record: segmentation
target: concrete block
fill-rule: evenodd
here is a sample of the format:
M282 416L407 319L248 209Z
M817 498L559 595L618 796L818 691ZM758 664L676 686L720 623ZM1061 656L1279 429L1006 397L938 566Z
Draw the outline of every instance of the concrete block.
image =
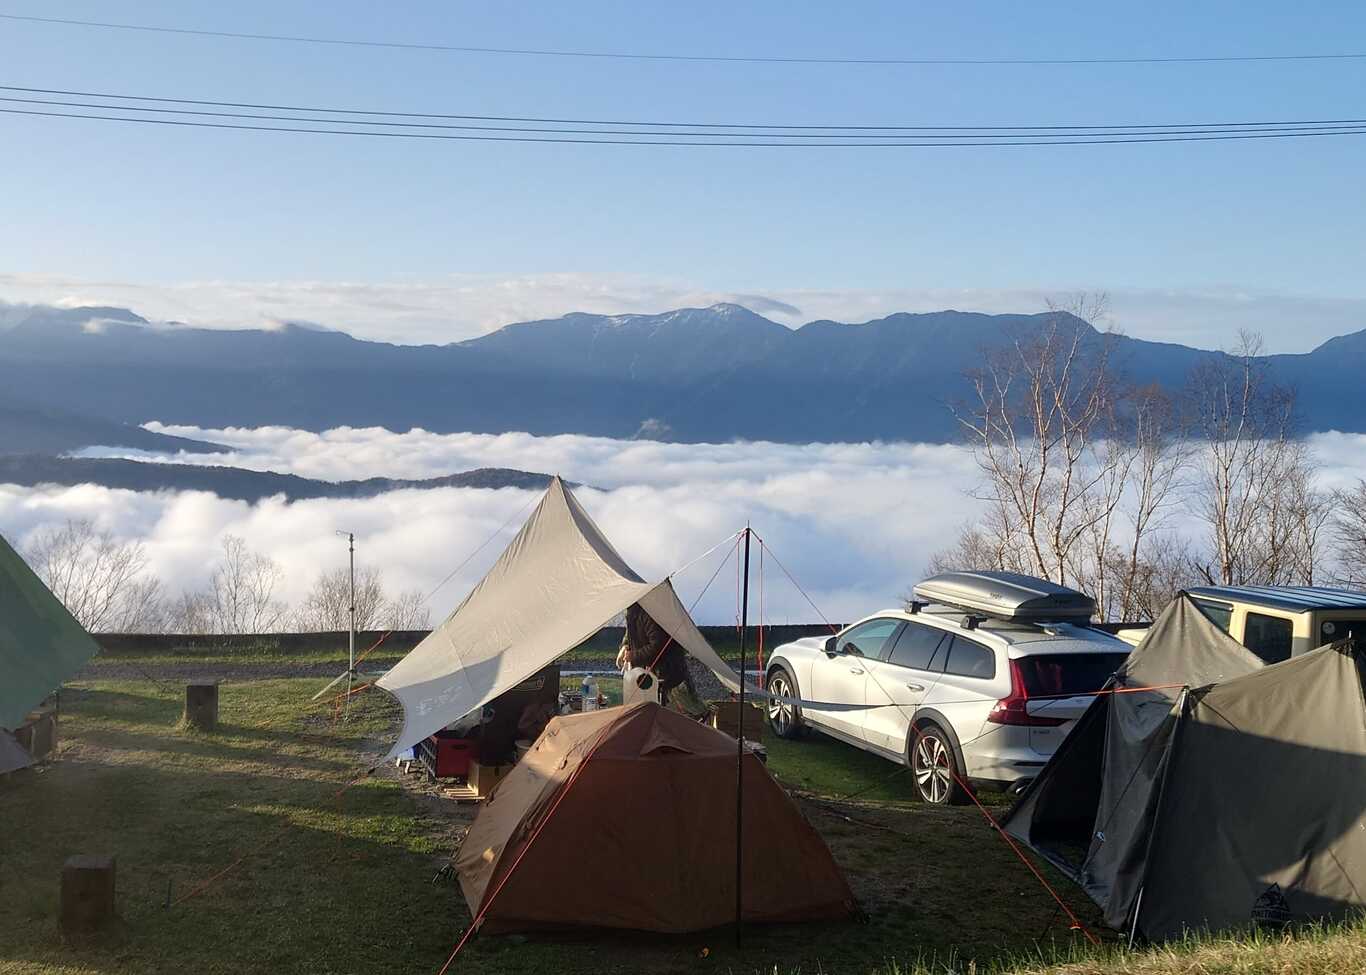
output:
M110 855L76 855L67 859L62 869L60 907L60 924L64 933L72 934L87 933L98 929L115 917L115 858Z
M184 719L187 724L206 731L212 730L216 727L218 715L218 684L186 684Z

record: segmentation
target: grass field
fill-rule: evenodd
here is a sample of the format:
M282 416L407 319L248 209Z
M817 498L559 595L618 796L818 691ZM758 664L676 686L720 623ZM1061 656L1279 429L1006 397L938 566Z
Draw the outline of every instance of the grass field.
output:
M62 751L57 762L0 781L0 972L28 975L137 972L436 973L470 918L456 885L432 882L472 810L440 799L387 766L338 795L377 754L396 717L395 707L379 694L360 696L348 722L334 726L330 711L306 709L317 680L272 680L223 686L219 730L209 735L179 728L180 688L139 682L93 681L71 687L62 697ZM973 808L929 809L909 802L909 783L895 766L826 739L794 743L770 741L770 765L827 839L868 915L867 922L753 929L738 952L725 932L668 939L610 934L567 939L475 938L451 971L524 973L703 972L914 972L922 962L940 973L1008 967L1023 972L1074 950L1077 938L1054 920L1054 905ZM1252 948L1231 944L1117 958L1083 953L1068 972L1287 972L1362 969L1366 936L1357 930ZM66 942L56 928L58 877L63 859L80 851L117 855L120 925L91 941ZM1090 923L1095 911L1066 886L1062 893ZM1351 969L1302 967L1341 959L1359 962Z

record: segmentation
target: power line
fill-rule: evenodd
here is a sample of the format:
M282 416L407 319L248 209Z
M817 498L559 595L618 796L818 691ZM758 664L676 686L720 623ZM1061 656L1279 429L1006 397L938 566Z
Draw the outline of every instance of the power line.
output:
M587 126L628 126L636 128L658 128L663 127L724 130L769 130L845 132L916 132L939 133L976 132L1088 132L1107 129L1160 130L1181 128L1222 129L1289 127L1349 126L1366 124L1363 118L1333 119L1163 123L924 125L893 124L729 123L678 121L567 118L433 113L340 108L198 99L0 85L0 91L99 99L121 103L100 108L145 111L156 110L126 103L137 102L260 110L264 111L397 118ZM13 98L0 100L22 101L26 99Z
M639 133L643 139L585 138L573 130L560 130L557 136L459 134L439 132L377 131L360 128L334 128L249 124L4 108L0 108L0 114L247 131L452 141L600 145L617 146L785 148L942 148L1074 146L1258 140L1318 137L1366 134L1366 127L1340 127L1287 131L1238 130L1201 135L1185 134L1161 135L1147 134L1058 138L1038 136L977 142L934 136L941 141L910 141L909 137L894 141L819 141L797 142L756 141L744 134L729 136L729 141L698 141L696 136L685 139L661 139L654 133ZM293 122L304 121L296 118L259 116L259 118Z
M488 47L228 31L6 14L0 14L0 19L55 25L231 39L482 55L641 61L762 64L901 66L1049 66L1249 63L1340 61L1366 59L1366 53L1306 53L1275 55L1237 55L1142 57L969 58L930 57L926 58L765 56L738 56Z
M143 113L186 115L204 118L232 118L254 120L304 122L326 124L349 124L420 129L563 134L676 136L683 137L733 139L749 133L725 131L687 131L587 128L562 128L384 121L369 119L352 122L342 119L134 106L120 106L91 102L0 96L0 102L47 105L63 107L128 110ZM1142 134L1163 135L1192 135L1232 131L1307 132L1318 129L1366 124L1364 119L1353 122L1242 123L1259 127L1254 129L1203 128L1178 125L1169 127L1145 126L1132 129L1113 127L1108 130L1086 132L1088 139ZM841 133L840 138L920 140L944 137L938 134L903 134L893 129L869 134ZM777 132L765 131L762 137L778 139L829 139L832 135L809 132ZM1000 138L999 132L955 132L952 137L957 140ZM1029 131L1029 136L1041 140L1054 140L1076 133ZM1017 127L1022 132L1033 127Z

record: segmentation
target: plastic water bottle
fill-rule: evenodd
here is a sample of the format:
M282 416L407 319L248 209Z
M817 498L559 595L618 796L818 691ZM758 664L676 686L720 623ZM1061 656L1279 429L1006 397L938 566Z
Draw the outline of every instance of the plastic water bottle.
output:
M597 709L598 705L598 686L595 678L591 675L587 675L582 679L581 689L583 704L583 712L592 711Z

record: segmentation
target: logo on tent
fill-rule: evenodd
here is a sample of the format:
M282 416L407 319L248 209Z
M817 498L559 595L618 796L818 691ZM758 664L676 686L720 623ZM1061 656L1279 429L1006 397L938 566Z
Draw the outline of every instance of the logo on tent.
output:
M1273 883L1255 900L1251 914L1251 919L1258 927L1282 928L1289 924L1292 919L1292 912L1279 884Z

